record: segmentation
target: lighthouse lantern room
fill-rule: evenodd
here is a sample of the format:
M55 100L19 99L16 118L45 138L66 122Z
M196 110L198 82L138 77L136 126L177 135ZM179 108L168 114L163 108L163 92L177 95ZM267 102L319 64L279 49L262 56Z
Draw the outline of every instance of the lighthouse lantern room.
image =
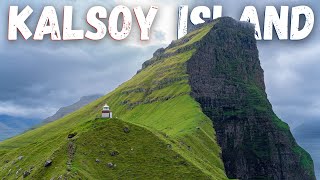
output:
M112 118L112 111L111 111L109 106L107 104L103 107L102 112L102 118Z

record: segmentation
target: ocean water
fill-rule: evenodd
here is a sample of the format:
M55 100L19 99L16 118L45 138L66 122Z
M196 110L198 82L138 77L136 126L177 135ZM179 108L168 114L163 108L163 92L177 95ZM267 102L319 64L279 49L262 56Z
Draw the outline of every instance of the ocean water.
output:
M318 139L303 139L297 138L297 140L300 146L302 146L305 150L309 152L309 153L312 157L314 162L315 168L315 172L317 180L320 180L320 138Z

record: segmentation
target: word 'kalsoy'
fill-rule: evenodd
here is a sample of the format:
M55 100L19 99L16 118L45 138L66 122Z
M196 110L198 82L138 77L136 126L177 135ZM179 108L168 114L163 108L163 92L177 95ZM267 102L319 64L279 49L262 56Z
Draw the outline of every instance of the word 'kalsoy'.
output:
M105 23L100 20L107 18L107 10L101 6L96 6L89 9L86 20L89 25L96 29L96 32L86 31L86 33L82 30L75 30L72 28L73 20L73 6L64 6L63 27L62 38L56 11L53 6L46 6L43 10L38 22L33 38L35 40L43 40L44 35L50 34L52 40L82 40L84 37L92 40L100 40L104 38L108 32L113 39L118 40L123 40L130 34L132 26L132 15L130 9L125 6L119 5L114 8L109 15L108 26L108 31ZM30 38L33 34L25 23L34 10L29 6L25 7L19 14L18 10L18 6L11 6L9 12L8 40L17 40L17 32L19 31L26 40ZM158 7L152 6L149 10L147 16L145 16L141 7L140 6L133 9L138 25L139 23L141 34L141 40L150 40L150 30L158 10ZM123 24L121 30L118 30L118 20L121 14L123 18L122 22Z

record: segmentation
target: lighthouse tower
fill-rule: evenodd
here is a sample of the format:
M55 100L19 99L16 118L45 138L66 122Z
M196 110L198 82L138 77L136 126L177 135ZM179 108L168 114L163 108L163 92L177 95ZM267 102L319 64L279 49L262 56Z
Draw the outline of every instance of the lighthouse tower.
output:
M102 118L112 118L112 111L111 111L109 106L107 104L103 107L102 112Z

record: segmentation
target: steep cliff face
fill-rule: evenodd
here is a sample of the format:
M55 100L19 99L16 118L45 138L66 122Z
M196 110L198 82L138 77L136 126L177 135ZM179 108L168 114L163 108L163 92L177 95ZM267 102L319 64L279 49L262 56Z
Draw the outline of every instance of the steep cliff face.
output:
M229 18L222 18L213 27L210 31L197 45L197 51L187 63L187 71L189 75L189 80L192 90L191 95L200 103L204 113L212 120L217 134L217 138L222 150L222 156L227 176L230 178L249 179L274 179L307 180L315 179L312 160L309 154L297 145L293 137L287 124L281 121L274 113L265 93L265 88L263 71L260 65L258 52L254 35L254 28L247 24L238 22Z

